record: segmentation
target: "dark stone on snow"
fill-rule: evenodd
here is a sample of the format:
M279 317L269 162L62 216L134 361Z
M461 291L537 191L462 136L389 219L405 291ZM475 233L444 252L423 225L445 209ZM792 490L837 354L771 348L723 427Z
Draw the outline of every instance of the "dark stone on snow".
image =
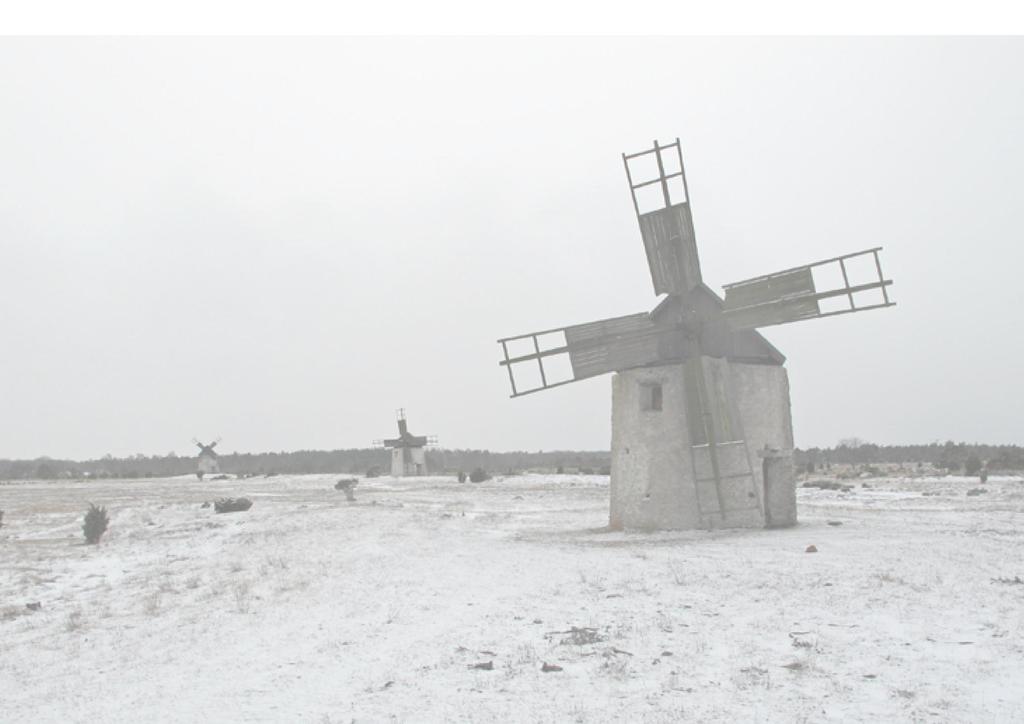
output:
M214 508L216 513L242 512L250 509L253 503L247 498L223 498L214 502Z

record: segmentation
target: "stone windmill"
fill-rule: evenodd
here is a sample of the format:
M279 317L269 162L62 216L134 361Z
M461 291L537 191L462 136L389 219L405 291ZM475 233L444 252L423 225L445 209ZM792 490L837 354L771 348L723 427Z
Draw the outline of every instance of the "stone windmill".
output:
M192 441L200 450L198 458L197 477L202 481L204 474L215 474L220 472L219 467L219 458L214 449L220 441L220 438L208 444L204 444L195 438Z
M428 445L434 445L437 441L436 436L416 436L409 433L404 409L398 409L397 418L399 434L398 438L375 441L376 444L390 449L392 458L391 475L395 477L412 476L418 476L426 474L425 449Z
M656 295L665 295L652 311L499 339L514 398L613 371L610 526L655 529L779 526L796 523L795 483L792 464L793 440L785 357L756 330L762 327L892 306L879 260L879 247L725 285L723 300L702 279L679 140L622 157Z

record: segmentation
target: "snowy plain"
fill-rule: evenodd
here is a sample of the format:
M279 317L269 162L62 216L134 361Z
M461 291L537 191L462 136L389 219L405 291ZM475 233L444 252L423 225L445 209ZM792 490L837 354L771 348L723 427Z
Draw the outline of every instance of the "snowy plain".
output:
M799 489L800 525L789 529L642 533L607 531L608 478L599 476L525 475L461 484L449 477L361 479L354 503L332 488L337 475L282 476L236 480L163 479L0 484L0 720L7 722L353 722L401 721L606 722L1024 721L1024 480L992 477L981 495L967 496L978 480L952 477L855 480L851 491ZM111 526L99 546L82 545L81 520L89 500L110 509ZM255 501L250 511L218 515L201 503L240 494Z

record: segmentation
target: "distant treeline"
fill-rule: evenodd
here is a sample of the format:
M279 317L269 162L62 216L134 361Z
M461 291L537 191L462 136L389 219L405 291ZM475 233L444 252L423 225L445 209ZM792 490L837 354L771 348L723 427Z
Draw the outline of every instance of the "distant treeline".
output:
M846 464L927 464L939 469L950 470L973 470L984 464L990 471L1015 471L1024 470L1024 448L1017 445L993 445L958 443L951 441L921 445L879 445L853 438L841 441L835 448L813 448L795 451L794 458L797 465L819 467L835 463Z
M826 467L832 464L927 464L945 470L973 470L983 464L991 471L1024 471L1024 448L1016 445L986 445L948 442L923 445L878 445L851 438L832 448L813 448L795 451L795 462L801 469ZM433 474L469 472L478 467L496 475L530 471L608 474L610 464L610 451L493 452L482 450L428 449L426 453L427 471ZM364 475L370 473L388 474L390 470L390 451L378 448L326 451L305 451L270 453L232 453L219 456L221 473L250 475L329 473ZM32 460L0 460L0 479L115 478L162 477L195 473L198 459L170 454L163 456L136 455L126 458L105 457L97 460L78 461L43 458Z
M303 451L272 453L226 453L218 456L221 473L258 475L279 474L341 473L360 475L390 473L390 451L379 448L367 448L326 451ZM606 451L494 452L482 450L427 449L426 454L427 471L431 474L469 472L478 467L495 474L536 470L553 472L564 471L608 474L611 454ZM164 456L136 455L126 458L107 456L97 460L79 461L42 458L31 460L0 460L0 479L113 478L163 477L196 473L197 457Z

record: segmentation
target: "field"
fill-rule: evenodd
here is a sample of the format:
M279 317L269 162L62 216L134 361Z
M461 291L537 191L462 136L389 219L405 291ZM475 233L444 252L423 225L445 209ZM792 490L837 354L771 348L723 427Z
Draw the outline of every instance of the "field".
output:
M523 475L462 486L450 478L361 480L353 504L332 487L338 476L286 476L202 482L189 478L79 482L20 482L0 485L0 720L5 722L274 721L290 722L445 721L599 722L604 721L1023 721L1024 701L1024 480L1006 477L990 478L983 494L968 496L976 478L857 479L850 491L800 489L800 525L791 529L642 534L606 531L607 477ZM81 520L89 500L110 508L111 528L98 546L82 545ZM256 502L248 512L217 515L202 502L244 494Z

